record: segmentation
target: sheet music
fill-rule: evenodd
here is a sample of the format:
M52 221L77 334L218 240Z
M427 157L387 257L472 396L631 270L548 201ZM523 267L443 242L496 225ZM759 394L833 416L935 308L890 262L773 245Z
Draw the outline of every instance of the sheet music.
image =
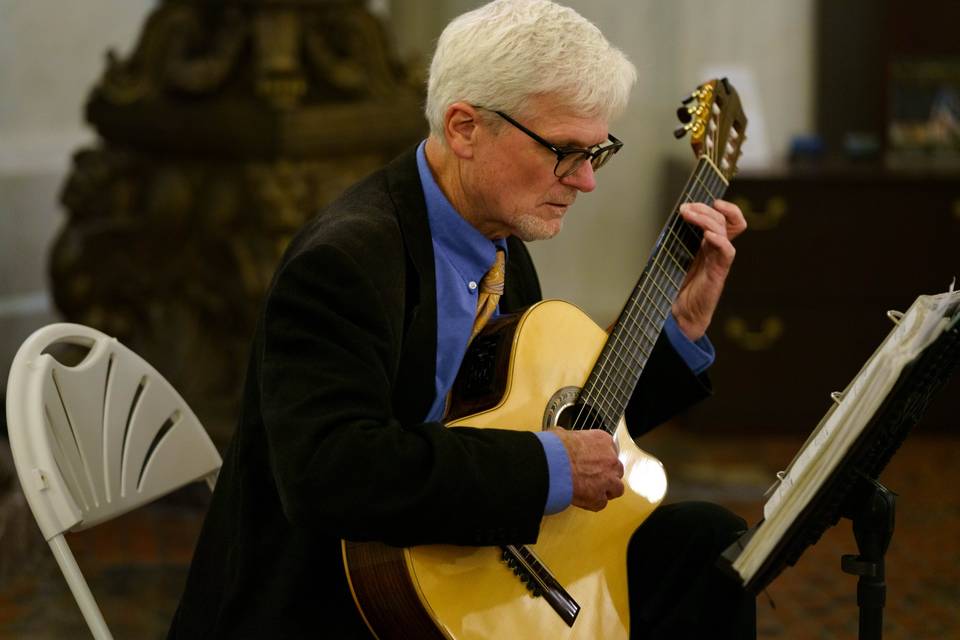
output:
M937 338L955 318L960 308L960 292L948 292L940 295L919 297L843 392L838 402L830 408L786 471L777 475L780 479L771 489L769 498L764 506L764 520L758 532L732 565L747 580L759 567L777 542L809 503L854 443L893 387L904 368Z

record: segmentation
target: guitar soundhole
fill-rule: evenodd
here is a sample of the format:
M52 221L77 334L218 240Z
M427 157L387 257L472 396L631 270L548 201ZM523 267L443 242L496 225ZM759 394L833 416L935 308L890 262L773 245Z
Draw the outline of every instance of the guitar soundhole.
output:
M601 414L591 407L578 402L562 407L557 416L555 424L566 429L578 429L605 428Z
M602 414L591 406L579 401L581 388L573 386L569 386L560 389L553 394L545 408L542 426L544 430L558 426L570 430L575 430L595 428L605 429L612 432L604 422Z

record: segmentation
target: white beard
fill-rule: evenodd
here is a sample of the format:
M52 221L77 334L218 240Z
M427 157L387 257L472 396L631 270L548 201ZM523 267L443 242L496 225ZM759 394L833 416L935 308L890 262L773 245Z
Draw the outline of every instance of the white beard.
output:
M550 239L557 235L562 228L563 223L562 219L555 222L548 222L532 214L523 214L514 221L514 226L516 230L515 235L525 242Z

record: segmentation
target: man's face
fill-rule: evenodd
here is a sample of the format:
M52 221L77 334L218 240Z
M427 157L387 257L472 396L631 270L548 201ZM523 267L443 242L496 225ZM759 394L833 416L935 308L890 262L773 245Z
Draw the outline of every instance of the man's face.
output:
M526 241L552 238L560 231L564 216L580 192L591 192L596 185L590 162L585 162L572 174L564 178L555 177L556 155L516 127L502 120L498 130L485 123L486 132L476 150L475 163L471 169L469 198L482 231L489 237L517 236ZM554 99L539 97L530 101L526 114L509 114L526 127L554 145L587 148L606 142L608 134L607 121L599 117L588 118L577 115Z

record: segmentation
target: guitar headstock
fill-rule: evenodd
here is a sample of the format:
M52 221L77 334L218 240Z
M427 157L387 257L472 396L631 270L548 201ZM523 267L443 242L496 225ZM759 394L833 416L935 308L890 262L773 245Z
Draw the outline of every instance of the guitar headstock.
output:
M697 157L708 156L728 181L736 172L736 165L741 153L747 123L738 94L726 78L710 80L699 86L683 103L677 111L678 118L685 124L674 132L675 137L680 138L690 131L691 136L691 145Z

